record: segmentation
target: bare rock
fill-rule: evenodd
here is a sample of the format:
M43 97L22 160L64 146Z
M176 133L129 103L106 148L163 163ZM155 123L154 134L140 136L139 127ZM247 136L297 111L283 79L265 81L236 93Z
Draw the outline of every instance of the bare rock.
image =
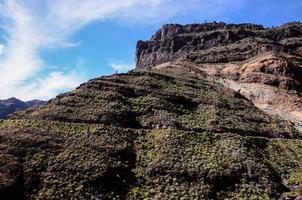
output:
M297 55L302 55L301 47L302 47L301 37L302 33L302 23L289 23L276 28L265 28L261 25L247 24L204 23L206 24L193 24L187 25L171 24L165 25L157 32L153 35L149 41L140 41L137 43L136 60L136 68L138 69L155 66L170 61L174 61L178 59L185 59L199 63L225 63L233 61L242 61L263 53L270 52L280 52L291 53Z

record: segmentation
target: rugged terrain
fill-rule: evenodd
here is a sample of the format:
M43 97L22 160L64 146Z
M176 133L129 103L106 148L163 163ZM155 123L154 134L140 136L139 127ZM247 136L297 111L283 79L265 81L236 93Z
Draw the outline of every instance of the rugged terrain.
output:
M302 134L296 129L298 125L288 120L282 115L272 115L259 104L248 91L256 92L263 87L269 91L277 90L275 97L283 95L298 96L300 80L300 61L293 61L301 55L285 52L264 52L242 60L219 62L200 62L190 59L179 48L179 56L148 64L148 58L155 50L140 49L142 42L138 43L137 69L128 73L102 77L91 80L72 91L58 96L44 105L14 114L9 120L0 121L0 199L227 199L277 199L284 198L295 199L302 194ZM259 25L223 25L238 31L248 29L274 32L275 29L264 29ZM187 27L193 26L168 25L163 27L182 27L188 32L179 32L175 29L168 31L169 38L180 37L178 34L192 35L193 30ZM146 44L156 42L163 46L166 39L159 37L161 30ZM292 28L301 24L293 24L280 27L286 34ZM205 28L199 33L206 32L217 23L198 25ZM271 84L268 78L276 79L279 84ZM224 42L216 43L223 48ZM160 46L157 51L161 53ZM205 50L212 48L208 46Z
M18 99L14 98L10 98L5 100L0 100L0 119L3 119L7 117L8 115L13 113L19 110L25 110L32 107L40 105L46 102L38 100L35 100L24 102Z
M168 62L173 62L177 65L184 65L192 69L201 70L218 82L222 83L227 87L240 92L244 96L252 101L257 107L270 114L276 114L287 120L289 120L296 124L297 128L302 130L302 103L301 99L302 81L302 23L297 22L285 24L279 27L271 28L265 28L261 25L245 24L236 24L214 23L185 25L171 24L163 26L149 41L139 41L137 45L136 60L136 68L139 69L151 67Z

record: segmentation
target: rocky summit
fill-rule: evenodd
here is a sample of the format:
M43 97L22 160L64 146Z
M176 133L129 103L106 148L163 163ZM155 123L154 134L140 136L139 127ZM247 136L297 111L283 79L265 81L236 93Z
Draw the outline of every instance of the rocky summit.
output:
M286 53L298 56L302 56L302 23L296 23L289 23L279 27L273 28L265 28L261 25L247 24L235 24L215 23L195 24L187 25L171 24L165 25L157 32L153 35L149 41L138 41L136 55L136 68L150 67L167 62L176 60L182 58L197 63L225 63L237 61L243 61L268 52Z
M301 67L302 23L291 23L268 30L259 25L243 24L206 23L190 25L166 25L146 42L139 41L137 45L136 69L127 73L101 77L88 81L72 91L58 96L47 103L25 111L17 112L8 119L0 121L0 199L184 199L300 199L302 194L302 162L301 103Z

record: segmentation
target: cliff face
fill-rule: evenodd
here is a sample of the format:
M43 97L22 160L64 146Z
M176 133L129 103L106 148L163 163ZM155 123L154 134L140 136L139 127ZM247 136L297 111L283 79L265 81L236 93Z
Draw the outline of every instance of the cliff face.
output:
M260 25L246 24L241 24L209 23L207 24L200 24L184 25L172 24L163 26L149 41L140 41L137 43L136 60L136 69L155 66L170 61L174 61L181 58L199 63L224 63L234 61L242 61L267 52L283 52L301 56L302 54L302 23L291 23L275 28L265 28Z

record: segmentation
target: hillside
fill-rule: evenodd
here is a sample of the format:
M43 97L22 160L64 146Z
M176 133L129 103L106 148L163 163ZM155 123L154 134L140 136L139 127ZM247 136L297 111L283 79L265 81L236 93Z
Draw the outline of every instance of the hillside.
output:
M282 96L286 91L291 95L298 91L300 63L284 52L263 52L239 62L228 61L224 63L204 63L182 56L147 64L148 55L157 49L140 51L140 41L137 52L145 52L137 57L137 69L124 74L118 74L97 78L84 83L74 90L60 95L41 106L17 113L0 123L0 196L4 199L227 199L261 199L298 198L302 193L302 134L296 129L299 125L287 120L283 115L273 115L258 104L242 87L235 88L242 84L252 85L257 84L270 89L277 88ZM263 80L270 75L279 79L286 77L295 83L292 87L283 87L282 84L272 85ZM232 25L232 29L253 29L262 31L263 27L256 25ZM289 60L293 65L274 65L275 58ZM164 38L159 38L158 33L151 40L164 44L168 44ZM257 73L259 63L266 63L263 71ZM246 81L256 75L264 77L255 81ZM179 31L176 36L171 32L170 38L178 38ZM188 32L180 34L191 34L192 29L188 28ZM284 66L285 72L278 70ZM218 24L205 24L210 27ZM231 73L224 73L229 68ZM273 61L269 60L273 55Z
M27 101L29 102L24 102L18 99L14 98L10 98L5 100L0 100L0 119L3 119L7 117L8 115L20 110L25 110L32 107L40 105L44 103L44 101L37 100Z

